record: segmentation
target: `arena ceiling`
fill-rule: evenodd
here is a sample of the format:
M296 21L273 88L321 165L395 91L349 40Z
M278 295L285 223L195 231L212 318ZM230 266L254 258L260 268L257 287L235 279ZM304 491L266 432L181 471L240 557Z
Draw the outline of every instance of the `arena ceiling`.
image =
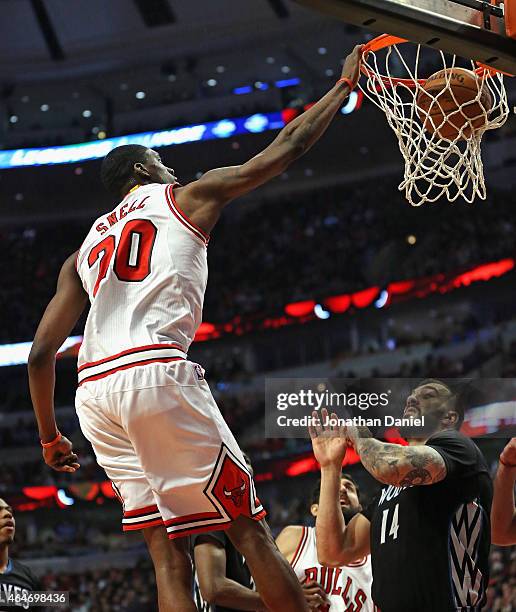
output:
M190 54L196 56L211 53L234 53L237 48L248 48L261 42L285 43L305 32L307 36L336 23L286 0L94 0L2 0L3 17L0 23L0 74L3 80L29 81L100 72L152 60L165 60Z

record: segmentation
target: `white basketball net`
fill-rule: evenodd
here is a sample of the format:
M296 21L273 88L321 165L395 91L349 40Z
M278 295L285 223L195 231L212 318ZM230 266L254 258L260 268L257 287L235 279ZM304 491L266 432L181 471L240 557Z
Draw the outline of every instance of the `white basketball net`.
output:
M367 73L365 83L359 85L365 96L385 112L389 124L396 134L405 163L404 178L398 189L404 192L411 205L419 206L425 202L434 202L445 195L451 203L460 197L471 203L476 196L485 200L486 193L480 147L483 134L488 130L499 128L507 119L509 112L502 73L495 73L491 77L486 69L480 76L479 93L474 100L461 105L456 99L450 86L451 75L448 71L444 88L435 96L427 92L423 95L433 98L429 108L442 114L440 124L435 124L435 118L416 105L417 97L423 89L424 81L433 71L455 68L456 56L446 59L444 53L439 51L443 65L423 75L419 74L422 45L399 44L403 48L412 47L412 58L407 61L396 44L377 51L370 51L363 63ZM441 137L439 129L446 130L446 113L439 104L445 91L449 92L457 104L460 114L452 115L459 118L463 116L465 124L457 135L447 139ZM487 95L483 88L489 89L492 100L491 108L483 108L481 97L485 100ZM481 115L468 117L473 103L479 103ZM424 127L426 122L431 122L435 130L432 134ZM409 63L414 64L414 49L415 53L415 68L409 68ZM475 70L476 66L472 61L469 69ZM469 105L468 115L462 109Z

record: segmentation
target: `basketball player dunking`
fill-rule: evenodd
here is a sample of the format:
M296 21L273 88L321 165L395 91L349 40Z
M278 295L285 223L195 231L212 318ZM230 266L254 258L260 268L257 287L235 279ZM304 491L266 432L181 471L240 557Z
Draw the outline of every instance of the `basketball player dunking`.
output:
M325 565L338 566L371 552L373 574L372 597L381 612L475 612L485 605L489 577L488 560L490 541L489 515L492 497L492 484L484 458L474 443L458 431L464 416L464 405L460 395L439 380L426 380L414 389L406 401L404 417L425 418L426 431L408 430L401 432L409 441L409 447L385 443L372 438L367 428L319 426L310 429L315 456L321 465L321 493L316 523L319 560ZM354 447L364 467L385 486L365 511L355 516L346 524L339 505L340 471L348 443ZM326 423L327 413L324 409L321 420Z
M312 609L318 612L374 612L375 608L371 596L372 573L370 555L366 555L339 567L327 567L321 565L318 558L315 528L297 525L291 525L284 528L277 538L278 548L291 564L303 588L307 601ZM350 475L342 474L340 480L339 501L344 519L347 523L362 510L358 486ZM309 511L312 516L317 517L319 504L321 481L319 481L312 492Z
M263 519L265 512L255 494L255 487L240 450L214 402L200 366L187 361L187 351L200 324L207 277L206 249L209 235L226 204L279 175L321 137L359 78L362 47L358 45L344 63L341 80L313 106L283 129L270 146L243 165L212 170L185 187L178 184L173 170L165 166L157 152L135 144L119 147L107 155L102 164L102 181L121 201L111 212L97 218L78 252L70 256L61 269L56 292L38 328L29 359L29 381L46 463L57 470L72 472L80 468L70 442L57 430L53 401L56 352L76 324L89 298L90 308L79 357L79 385L76 396L76 407L83 433L90 440L100 465L105 469L124 505L123 529L143 529L155 568L161 610L195 611L191 590L191 567L185 535L227 528L229 538L245 557L263 601L270 610L285 612L307 610L305 600L295 575L278 550Z

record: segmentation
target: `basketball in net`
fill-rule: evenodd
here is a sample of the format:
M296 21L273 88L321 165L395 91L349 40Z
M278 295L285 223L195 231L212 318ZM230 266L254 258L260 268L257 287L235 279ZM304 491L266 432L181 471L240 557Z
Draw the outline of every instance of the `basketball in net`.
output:
M451 68L438 71L429 77L419 91L416 101L418 115L423 124L424 129L431 134L437 131L439 137L446 140L465 139L469 138L478 130L486 127L489 113L493 106L493 97L488 89L474 71L461 68Z
M413 207L445 198L452 202L461 198L471 203L476 197L485 199L486 193L481 154L481 140L486 131L499 128L508 119L509 111L502 74L493 69L415 44L399 38L384 34L365 44L362 71L366 79L358 84L366 97L384 111L388 123L395 133L405 164L404 177L399 187Z

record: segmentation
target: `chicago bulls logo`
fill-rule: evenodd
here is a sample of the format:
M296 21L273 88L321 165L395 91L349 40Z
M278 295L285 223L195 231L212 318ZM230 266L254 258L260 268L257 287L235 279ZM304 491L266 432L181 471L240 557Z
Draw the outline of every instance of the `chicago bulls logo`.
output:
M234 520L241 514L260 521L266 513L257 496L251 476L242 460L234 455L225 444L222 444L211 479L205 490L206 495L211 499L215 506L220 506L230 519Z
M246 488L246 483L242 480L241 484L234 488L229 490L224 486L223 490L224 494L227 498L231 498L232 501L236 507L242 507L243 498Z

